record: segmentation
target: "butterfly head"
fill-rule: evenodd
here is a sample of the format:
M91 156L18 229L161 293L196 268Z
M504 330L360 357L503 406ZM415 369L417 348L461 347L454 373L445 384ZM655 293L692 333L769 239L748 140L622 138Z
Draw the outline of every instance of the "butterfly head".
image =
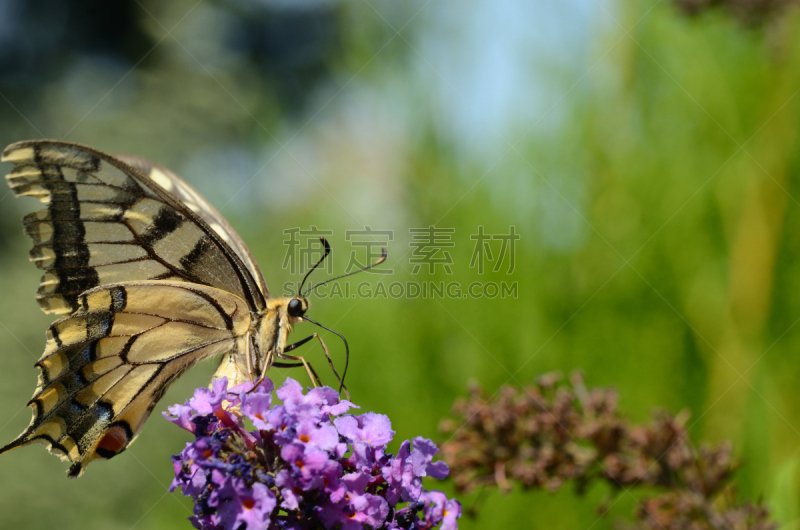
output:
M297 297L290 300L287 305L287 312L289 316L297 318L302 318L305 314L309 307L309 303L306 297Z

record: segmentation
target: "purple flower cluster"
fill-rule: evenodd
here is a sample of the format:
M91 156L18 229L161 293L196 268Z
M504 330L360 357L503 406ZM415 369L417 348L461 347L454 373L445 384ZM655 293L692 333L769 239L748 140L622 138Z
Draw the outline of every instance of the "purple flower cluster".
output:
M175 476L170 492L180 486L185 495L193 497L195 505L191 521L196 528L235 530L364 529L431 529L439 525L442 530L456 529L462 506L456 501L448 499L443 493L422 489L422 477L445 478L449 471L446 463L431 461L439 449L431 441L420 437L402 443L396 456L385 451L394 434L388 417L370 412L357 416L346 413L356 405L339 398L338 393L329 387L316 388L304 393L300 384L290 378L275 392L283 404L272 405L273 383L265 378L256 388L250 382L228 389L225 378L213 382L212 388L199 388L186 404L170 406L166 418L194 434L196 438L177 456L173 457ZM247 419L253 425L253 431L246 428Z

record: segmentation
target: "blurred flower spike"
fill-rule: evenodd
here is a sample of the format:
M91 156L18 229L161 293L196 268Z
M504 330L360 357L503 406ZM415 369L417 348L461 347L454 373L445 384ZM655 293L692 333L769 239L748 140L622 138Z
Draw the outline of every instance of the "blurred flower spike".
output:
M337 391L327 387L316 388L304 393L300 384L290 378L274 393L283 403L273 405L273 383L265 378L256 388L249 382L229 389L225 378L214 381L212 388L199 388L185 405L173 405L164 416L196 437L179 455L173 457L175 476L169 491L181 487L184 495L194 498L194 514L190 519L196 528L229 530L338 528L342 530L381 529L456 529L461 512L460 504L441 493L422 489L422 477L445 478L449 472L446 463L431 461L439 449L431 441L420 437L402 443L396 456L385 451L394 434L388 417L370 412L356 416L347 412L356 405L339 398Z

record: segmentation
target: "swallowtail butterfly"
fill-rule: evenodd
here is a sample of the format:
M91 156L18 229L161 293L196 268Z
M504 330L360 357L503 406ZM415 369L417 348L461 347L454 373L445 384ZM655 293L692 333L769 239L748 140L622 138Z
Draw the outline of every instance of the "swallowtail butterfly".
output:
M44 272L36 297L43 311L65 316L48 327L45 352L36 364L41 370L37 388L30 402L34 417L26 430L2 449L0 453L35 442L44 443L50 452L71 463L69 477L81 476L90 461L110 458L122 452L137 436L156 403L175 379L200 360L222 353L222 361L213 378L227 377L232 385L261 378L271 366L305 366L313 380L319 381L307 361L287 353L317 335L287 346L287 335L295 324L307 319L308 301L304 294L286 298L270 298L266 283L247 246L218 211L177 175L140 157L109 155L78 144L44 140L13 143L2 152L2 160L16 165L6 177L15 195L37 197L46 207L23 218L24 229L34 244L29 257ZM323 240L326 256L331 247Z

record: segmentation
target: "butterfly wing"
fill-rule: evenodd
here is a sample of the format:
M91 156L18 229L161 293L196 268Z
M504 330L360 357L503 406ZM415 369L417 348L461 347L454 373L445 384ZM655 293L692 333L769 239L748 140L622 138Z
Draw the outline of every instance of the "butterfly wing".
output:
M216 354L227 353L247 355L250 320L250 312L245 300L216 288L177 282L151 281L147 282L129 282L98 287L81 294L77 299L78 309L73 315L52 324L48 330L46 349L37 365L41 370L38 386L29 404L34 409L34 416L28 428L10 444L0 449L0 453L35 442L44 443L50 452L72 462L68 476L76 477L82 474L89 462L97 458L110 458L123 451L138 434L154 406L172 382L195 363Z
M137 169L171 194L193 212L203 219L240 257L257 282L264 296L269 298L269 291L260 269L246 244L222 215L191 186L170 170L145 158L134 155L119 154L115 157ZM232 382L242 382L248 379L248 361L231 352L223 356L214 375L214 379L225 377Z
M119 159L84 146L57 141L43 140L14 143L4 150L1 160L13 162L16 167L6 176L15 195L38 197L47 207L24 217L25 231L35 242L30 257L44 272L37 295L41 308L48 313L69 314L77 310L80 294L95 287L119 282L154 279L187 282L215 287L233 294L246 301L252 311L265 307L265 296L257 280L261 275L250 257L247 266L240 256L210 224L158 183ZM204 218L220 220L220 215L215 212ZM201 210L207 202L195 202Z
M224 217L198 192L189 184L177 175L165 167L139 156L122 154L117 154L117 158L138 170L168 192L207 223L237 254L255 279L261 291L265 296L269 297L268 288L260 269L246 244Z

